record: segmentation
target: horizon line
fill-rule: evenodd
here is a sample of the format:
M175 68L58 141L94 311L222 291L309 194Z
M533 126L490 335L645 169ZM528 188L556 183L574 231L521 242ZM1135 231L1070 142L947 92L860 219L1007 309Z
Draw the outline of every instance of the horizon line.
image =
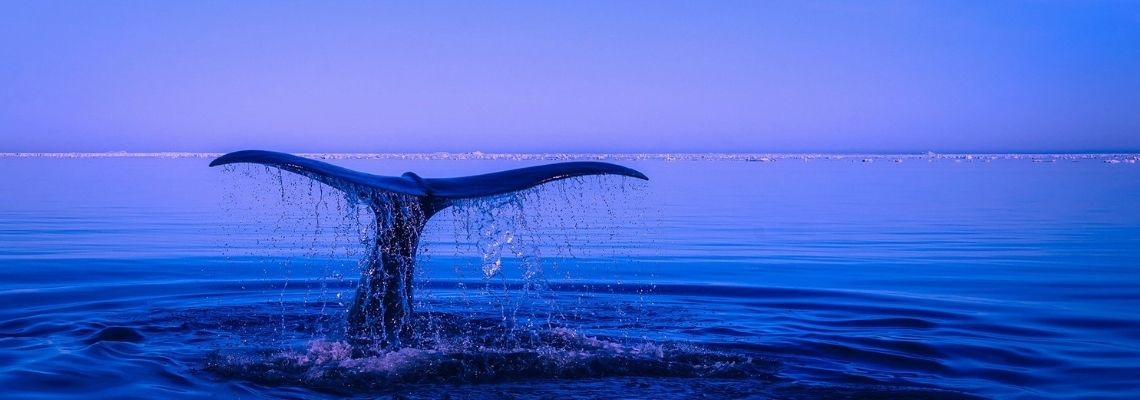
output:
M770 159L835 158L852 157L918 159L927 158L1051 158L1073 158L1140 157L1140 152L952 152L940 153L931 151L902 153L888 152L485 152L476 150L461 152L440 151L430 152L298 152L293 154L313 158L358 159L444 159L467 160L520 159L567 159L583 157L617 159L700 159L712 156L718 159L741 159L749 161L766 161ZM0 152L0 158L211 158L227 154L220 152L164 151L149 152L129 151L75 152L40 152L22 151L18 152Z

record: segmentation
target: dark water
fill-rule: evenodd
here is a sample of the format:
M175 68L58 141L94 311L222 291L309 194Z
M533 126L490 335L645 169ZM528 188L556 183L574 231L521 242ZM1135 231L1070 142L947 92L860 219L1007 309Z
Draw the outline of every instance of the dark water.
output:
M560 183L516 196L469 203L430 222L416 276L417 337L408 348L381 354L359 354L343 342L345 309L350 302L368 231L358 211L328 188L260 167L206 168L207 159L78 159L0 158L6 180L0 199L0 397L8 398L318 398L339 396L428 398L605 397L636 398L1140 398L1140 166L1128 163L912 160L901 163L836 161L623 161L647 174L651 182L596 177ZM533 161L342 160L335 163L384 175L413 170L423 176L455 176L532 165Z

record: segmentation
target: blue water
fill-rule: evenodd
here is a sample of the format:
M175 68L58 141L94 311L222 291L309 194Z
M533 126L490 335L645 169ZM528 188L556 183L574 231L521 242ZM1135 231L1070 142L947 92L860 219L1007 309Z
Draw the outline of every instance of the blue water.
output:
M355 355L343 340L344 320L368 234L367 219L333 190L265 167L207 168L208 158L118 158L76 159L6 157L0 163L6 179L0 204L0 398L321 398L330 397L479 398L560 397L687 398L1140 398L1140 165L1089 160L1037 163L1018 159L860 163L857 159L759 162L727 161L621 161L651 176L650 182L596 176L553 184L517 195L467 204L435 218L427 227L416 276L417 341L407 348L380 355ZM351 168L392 176L410 170L427 177L457 176L534 165L536 161L334 160Z

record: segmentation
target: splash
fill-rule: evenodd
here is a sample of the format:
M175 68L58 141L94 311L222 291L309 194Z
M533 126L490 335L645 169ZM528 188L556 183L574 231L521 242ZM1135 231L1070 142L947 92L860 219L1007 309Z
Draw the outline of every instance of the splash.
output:
M430 312L435 300L430 292L421 300L411 295L419 289L416 282L432 282L412 266L432 257L432 240L420 240L429 218L443 208L452 210L436 218L454 226L447 231L460 233L453 244L457 254L478 254L476 274L463 271L470 260L452 265L458 276L461 297L474 307L473 314L487 314L478 304L489 304L504 326L525 330L552 326L564 312L550 306L559 303L552 292L545 290L547 283L543 260L544 242L559 244L553 252L562 258L575 256L567 231L581 231L589 227L576 216L582 209L563 210L567 203L596 206L594 199L584 194L586 178L572 176L550 186L559 189L560 203L551 204L543 189L534 188L491 196L451 199L441 207L438 201L391 192L364 192L357 186L340 190L345 196L326 196L324 184L331 185L328 178L298 180L297 176L282 173L282 168L266 169L276 187L272 191L254 190L255 193L276 192L281 196L267 196L286 210L312 210L309 216L314 222L297 230L298 219L281 214L271 231L274 241L268 247L275 250L291 247L285 242L290 236L311 237L310 253L318 253L325 230L334 232L334 243L354 233L364 248L345 252L366 254L359 263L362 277L347 313L343 336L357 348L372 351L395 349L419 342L419 336L432 336L436 330L429 326L413 329L411 310L421 307ZM545 230L541 236L533 227L532 217L553 209L562 225L556 230ZM337 292L332 302L323 298L318 302L322 313L333 305L344 308L344 293ZM599 193L625 193L625 183L619 186L603 187ZM333 208L342 218L330 225L324 217ZM289 282L288 278L282 283L280 300L283 310ZM298 264L298 259L286 259L286 278L291 273L290 264ZM296 189L307 189L309 201L295 193ZM320 291L322 297L329 292L322 281ZM338 270L333 276L344 279ZM282 318L282 332L287 329Z
M496 328L491 324L483 324L480 331L454 331L447 342L424 348L404 348L359 356L348 342L317 340L309 342L304 348L251 355L215 355L209 360L208 369L218 374L273 385L299 385L313 389L338 393L390 391L395 385L437 383L497 383L538 379L577 379L622 377L742 379L773 379L778 364L770 360L746 355L716 352L682 344L629 341L589 335L564 327L538 331L514 341L516 346L496 346L494 337L521 334Z
M485 198L459 201L425 228L414 278L416 314L408 316L409 335L396 347L361 346L342 325L342 334L296 335L278 346L252 351L219 352L209 361L209 369L218 374L271 384L297 384L321 390L377 391L391 384L434 382L496 382L533 379L625 376L692 377L766 376L774 363L750 355L726 354L677 343L657 342L621 334L638 328L637 303L642 295L625 304L592 304L592 292L573 290L578 265L575 257L611 256L615 251L608 240L618 235L610 231L637 225L617 198L635 192L625 183L589 178L576 178L529 190ZM316 216L305 231L332 231L354 239L361 254L376 240L377 230L366 228L368 213L355 208L351 199L323 196L318 189L316 203L335 202L333 206L315 205L321 210L342 210L339 220ZM352 313L342 301L323 307L321 312ZM307 189L308 182L284 179L283 190ZM601 326L623 326L616 336L593 330ZM314 258L327 253L313 246Z

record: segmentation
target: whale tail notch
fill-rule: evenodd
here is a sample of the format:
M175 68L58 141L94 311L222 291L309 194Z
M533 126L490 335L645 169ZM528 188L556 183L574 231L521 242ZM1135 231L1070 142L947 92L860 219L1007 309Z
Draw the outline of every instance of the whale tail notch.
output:
M412 275L419 237L428 220L436 213L460 200L492 196L519 191L557 180L588 175L617 175L649 180L644 174L630 168L603 162L564 162L471 176L450 178L423 178L410 172L397 177L375 175L352 170L316 160L283 153L259 150L246 150L226 154L212 161L210 167L238 163L262 164L305 176L344 192L357 201L367 204L375 214L376 232L375 244L363 270L354 301L349 311L346 333L348 339L356 344L385 349L398 348L411 335L410 322L412 307Z

